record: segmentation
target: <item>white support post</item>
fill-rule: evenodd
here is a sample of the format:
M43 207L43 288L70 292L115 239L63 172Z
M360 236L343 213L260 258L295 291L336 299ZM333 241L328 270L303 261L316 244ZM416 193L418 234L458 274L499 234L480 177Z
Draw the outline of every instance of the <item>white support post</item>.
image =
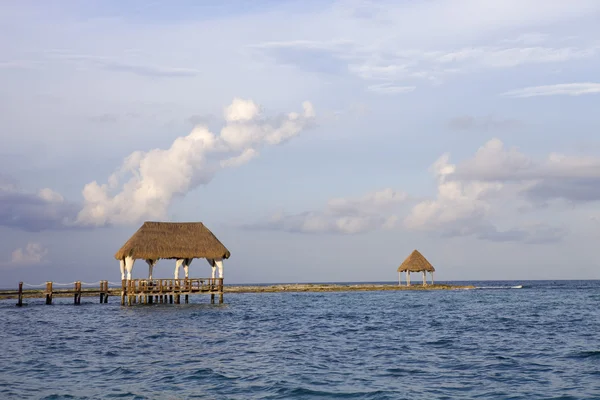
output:
M183 264L184 260L185 259L177 259L174 273L174 279L179 279L179 269L182 264Z
M122 260L119 260L120 265L121 279L122 280L126 279L125 278L125 259L120 259Z
M431 283L433 286L434 282L434 273L432 270L431 275Z
M146 259L149 269L149 272L148 279L151 280L153 279L153 269L157 261L157 260L150 259Z
M401 271L399 271L398 274L399 286L401 286Z
M223 278L223 260L221 259L216 259L215 262L216 266L218 269L219 274L219 278Z
M426 271L424 271L422 272L423 276L423 286L426 286L427 285L426 278Z
M207 262L211 265L212 271L212 279L215 279L216 269L216 267L214 259L210 259L206 258Z
M185 260L184 258L183 267L186 280L189 276L189 265L191 264L192 260L193 259L187 258Z
M406 273L407 282L407 286L410 286L410 271L407 270Z
M125 258L125 267L127 271L127 280L131 280L132 278L132 272L135 260L130 256L129 256Z

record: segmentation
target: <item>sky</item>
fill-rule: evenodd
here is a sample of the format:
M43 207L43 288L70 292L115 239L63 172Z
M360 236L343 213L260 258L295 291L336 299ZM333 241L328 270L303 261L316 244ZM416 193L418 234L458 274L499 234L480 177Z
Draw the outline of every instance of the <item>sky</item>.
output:
M128 1L25 0L0 4L0 287L26 283L119 280L120 272L114 254L144 221L202 221L232 253L223 265L227 283L394 281L399 264L416 248L436 267L436 280L600 279L600 261L596 249L600 228L600 25L600 2L593 0L551 0L253 1ZM162 259L154 269L154 277L172 277L175 261ZM197 259L190 265L190 276L209 277L210 266ZM134 267L133 277L147 277L148 267L140 259Z

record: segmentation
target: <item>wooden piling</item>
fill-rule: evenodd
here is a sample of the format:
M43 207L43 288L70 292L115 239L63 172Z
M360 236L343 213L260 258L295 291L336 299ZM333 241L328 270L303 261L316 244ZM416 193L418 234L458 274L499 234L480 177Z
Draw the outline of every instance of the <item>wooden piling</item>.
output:
M18 297L18 301L16 305L20 307L21 306L23 305L23 282L19 282Z
M52 282L48 282L50 281L46 282L46 289L45 293L46 299L45 304L48 305L52 304Z
M100 303L107 303L108 297L108 281L100 281Z
M74 292L74 303L75 305L79 305L81 301L81 283L82 282L78 281L76 283L75 281Z
M123 279L121 283L122 283L121 292L121 305L124 306L125 306L126 300L127 288L126 284L127 284L126 280Z

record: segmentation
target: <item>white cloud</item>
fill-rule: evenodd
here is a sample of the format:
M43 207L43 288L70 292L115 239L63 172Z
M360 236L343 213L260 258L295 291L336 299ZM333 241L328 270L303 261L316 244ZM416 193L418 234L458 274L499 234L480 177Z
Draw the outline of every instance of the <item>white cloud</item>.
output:
M99 184L95 181L88 184L83 189L84 205L77 218L77 223L81 225L101 226L109 224L123 224L139 222L144 219L164 219L169 206L175 197L184 195L198 186L209 182L220 168L240 166L258 155L258 149L266 145L277 145L287 141L313 126L315 118L314 107L308 102L303 103L303 113L292 112L277 118L267 118L263 116L258 105L250 100L235 99L224 111L225 125L218 134L211 133L205 126L196 126L189 135L177 138L169 148L134 152L127 157L119 169L109 177L107 183Z
M518 242L530 244L552 243L559 241L569 233L569 229L559 223L540 222L548 219L537 214L546 208L538 205L560 199L572 202L589 202L600 201L600 158L580 157L551 154L544 160L537 160L522 153L516 148L506 148L500 140L492 139L479 148L474 156L456 164L450 163L450 155L444 154L432 165L431 170L437 182L437 195L433 198L413 202L408 194L390 189L374 192L355 198L332 198L325 208L296 214L278 213L266 222L251 224L247 228L280 230L289 232L350 234L382 229L393 229L403 214L403 228L410 231L421 231L443 236L473 236L479 239L498 242ZM565 212L568 208L556 203L551 212ZM414 203L410 210L403 209L410 203Z
M499 229L494 221L504 222L503 213L514 218L517 212L524 209L523 203L535 206L547 206L550 201L589 202L600 201L600 158L580 157L551 154L544 160L537 160L527 156L515 148L506 149L500 140L492 139L478 149L475 156L456 165L450 164L448 154L441 157L432 167L438 182L438 193L436 199L423 201L415 206L404 222L407 229L435 232L446 235L475 235L479 238L498 241L517 240L529 243L544 243L558 240L568 232L565 228L536 223L521 224L506 230Z
M456 166L449 163L449 155L445 154L433 164L432 171L438 182L438 191L436 199L423 201L414 206L410 214L405 218L404 223L408 229L413 230L433 231L449 235L470 235L482 231L489 231L491 225L487 218L491 208L488 199L499 192L503 188L502 184L497 183L453 181L449 179L455 172Z
M34 265L43 263L46 261L46 257L48 253L48 250L38 243L30 242L23 248L18 248L13 251L11 256L11 260L10 264L15 265Z
M35 232L47 229L64 229L72 226L78 211L78 206L67 201L59 194L48 188L40 189L37 194L29 193L22 191L14 180L0 176L0 226L4 226L16 228L31 232Z
M305 212L297 214L291 214L277 213L267 221L248 225L245 227L251 229L277 230L300 233L323 233L346 234L357 234L379 229L392 229L395 225L397 218L393 213L396 209L407 201L408 197L405 193L388 188L380 191L372 192L356 198L332 198L323 210Z
M40 198L50 203L60 203L64 202L64 198L58 193L49 188L46 188L39 190L38 195Z
M515 148L506 149L501 141L497 139L493 139L480 148L472 159L466 160L457 166L453 179L464 182L470 181L518 185L521 187L519 194L530 202L544 206L555 200L561 200L573 203L600 201L600 157L569 156L556 153L552 153L542 160L537 160L526 155Z
M456 178L463 180L473 180L507 182L517 182L538 181L548 179L600 179L600 158L585 156L570 156L558 153L551 153L544 159L538 160L528 156L515 147L507 149L499 139L492 139L478 149L474 157L464 161L457 166L455 172Z
M517 98L524 98L542 96L549 96L562 95L577 96L587 94L596 94L600 93L600 83L594 83L589 82L585 83L574 83L549 85L530 87L509 91L502 94L503 96Z

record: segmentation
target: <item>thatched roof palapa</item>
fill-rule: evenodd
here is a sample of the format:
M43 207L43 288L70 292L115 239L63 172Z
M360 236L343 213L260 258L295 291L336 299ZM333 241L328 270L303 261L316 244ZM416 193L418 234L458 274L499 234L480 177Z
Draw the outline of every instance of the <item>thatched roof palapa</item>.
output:
M408 271L409 272L420 272L424 271L429 272L433 272L436 270L432 265L418 250L414 250L398 268L397 271L402 272Z
M230 253L227 249L203 223L199 222L188 223L166 222L145 222L123 246L115 255L116 259L120 260L128 256L138 259L172 259L195 258L226 259L230 257Z

